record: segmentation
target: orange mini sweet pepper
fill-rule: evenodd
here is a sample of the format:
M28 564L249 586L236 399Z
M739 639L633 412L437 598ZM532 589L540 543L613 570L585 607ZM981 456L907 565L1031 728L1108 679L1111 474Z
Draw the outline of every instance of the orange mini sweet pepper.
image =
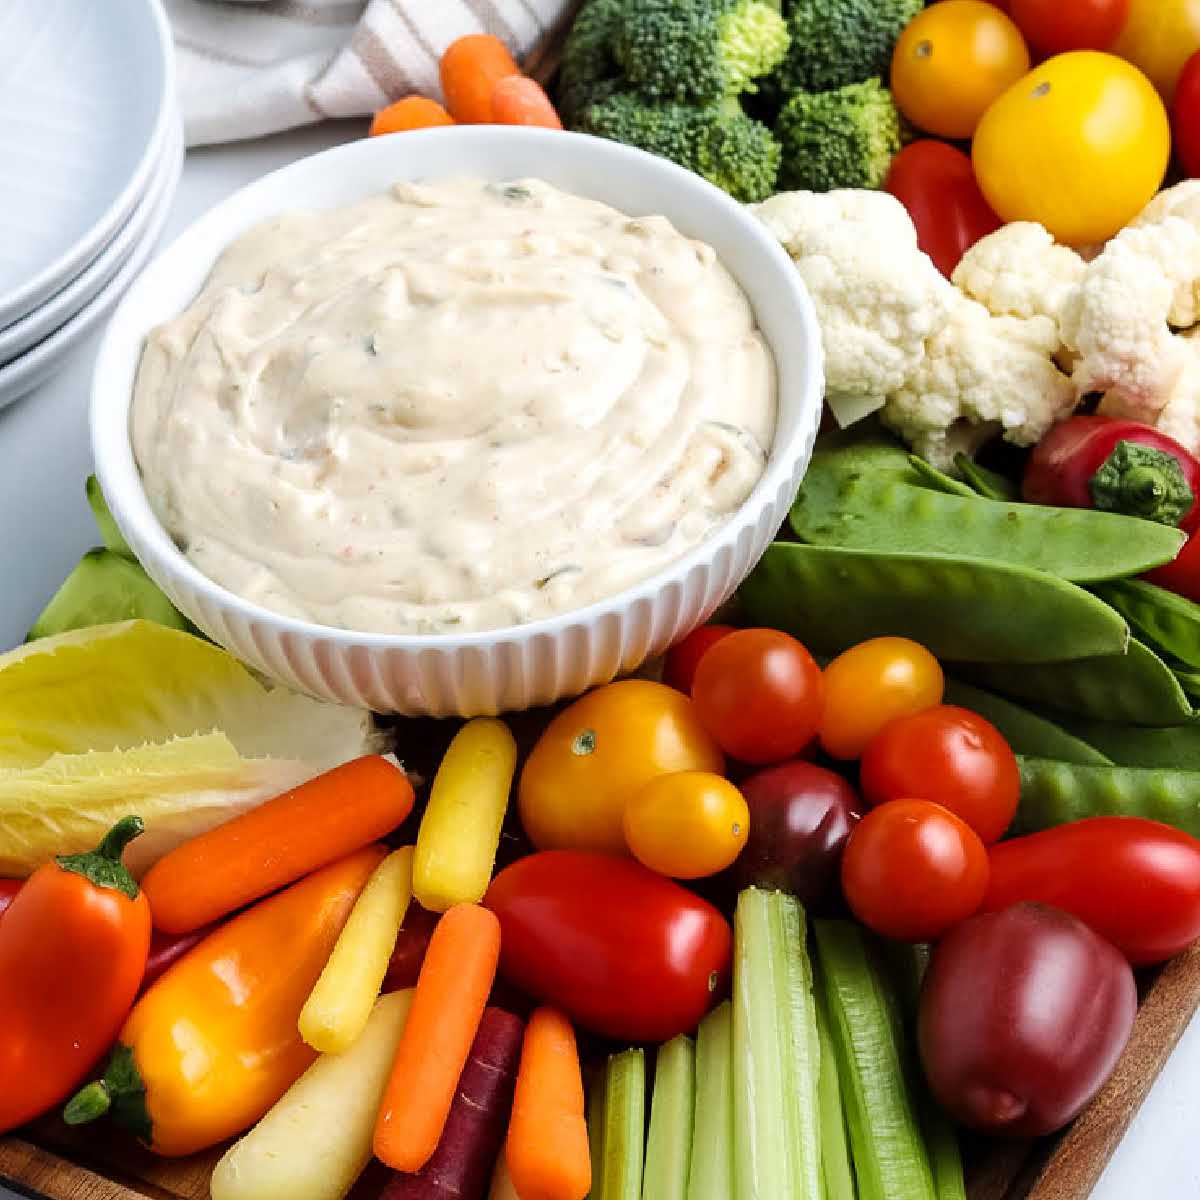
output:
M115 825L95 852L61 857L39 868L16 892L0 923L0 1133L23 1123L61 1102L79 1083L112 1042L133 1003L145 969L151 933L150 913L145 897L120 861L125 846L144 829L138 817L126 817Z
M303 1041L298 1031L298 1017L364 884L386 853L382 847L371 846L319 870L220 926L161 976L140 998L125 1022L103 1078L86 1086L69 1102L63 1115L68 1124L84 1124L108 1112L161 1156L182 1156L211 1146L252 1126L317 1057Z

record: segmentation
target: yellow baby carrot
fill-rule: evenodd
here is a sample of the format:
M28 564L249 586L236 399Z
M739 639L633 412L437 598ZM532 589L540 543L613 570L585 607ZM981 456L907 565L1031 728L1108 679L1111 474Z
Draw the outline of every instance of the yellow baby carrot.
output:
M322 1052L339 1053L349 1049L363 1031L379 993L399 929L411 900L413 847L404 847L390 854L374 871L356 902L327 963L300 1014L298 1028L306 1044Z
M504 722L491 718L478 718L467 723L454 737L434 778L430 798L419 828L413 866L413 891L420 904L429 911L442 912L459 903L479 903L490 882L518 753L514 739Z

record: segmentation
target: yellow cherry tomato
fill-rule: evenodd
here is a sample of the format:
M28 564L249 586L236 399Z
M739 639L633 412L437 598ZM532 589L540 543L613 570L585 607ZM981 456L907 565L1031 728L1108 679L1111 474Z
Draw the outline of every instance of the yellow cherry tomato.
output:
M900 111L916 126L937 136L955 139L970 139L986 109L1013 83L1030 70L1029 52L1018 27L1003 11L983 0L943 0L919 13L904 30L894 50L891 69L891 89Z
M681 771L723 772L724 760L720 749L703 726L690 698L670 687L646 680L627 680L600 687L578 700L554 718L536 743L521 773L518 791L519 814L526 833L539 850L564 849L628 855L622 823L626 804L643 786L658 776Z
M1172 100L1179 76L1188 58L1200 48L1200 0L1131 0L1129 16L1123 29L1112 49L1113 53L1134 64L1146 74L1168 103Z
M748 805L738 788L720 775L693 770L655 777L630 799L624 812L624 833L629 849L643 865L663 875L685 880L713 875L731 865L747 842L749 819Z
M856 759L874 736L893 719L918 712L941 703L945 680L937 659L924 647L909 639L897 637L878 637L856 645L831 661L824 671L825 704L819 736L823 749L837 759Z
M1031 221L1043 224L1059 241L1076 246L1097 243L1110 238L1133 219L1157 192L1167 168L1171 145L1169 120L1161 98L1141 71L1108 53L1081 51L1060 55L1045 62L1002 95L981 120L973 145L973 160L978 181L990 206L1005 221Z

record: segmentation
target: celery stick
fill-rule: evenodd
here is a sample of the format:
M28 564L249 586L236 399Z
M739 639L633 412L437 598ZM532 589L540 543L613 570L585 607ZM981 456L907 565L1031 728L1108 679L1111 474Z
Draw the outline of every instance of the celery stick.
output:
M734 1133L732 1068L732 1005L726 1000L703 1019L699 1027L696 1045L696 1086L694 1130L686 1200L729 1200L733 1195L733 1155Z
M605 1107L607 1073L606 1066L597 1071L588 1092L587 1120L591 1166L591 1187L589 1193L590 1200L601 1200L602 1165L604 1160Z
M733 1070L735 1126L735 1200L822 1200L818 1090L820 1048L812 989L812 972L805 949L805 916L799 902L792 896L750 888L740 894L736 907L733 1006Z
M830 1019L820 979L815 982L814 991L820 1049L819 1095L822 1166L826 1200L856 1200L857 1195L848 1143L842 1096L830 1026Z
M594 1166L592 1194L593 1200L639 1200L641 1193L645 1130L645 1058L642 1049L631 1049L609 1057L605 1070L598 1169Z
M830 1027L843 1094L860 1200L937 1200L930 1164L918 1121L916 1100L905 1071L906 1063L899 1018L899 1002L870 951L865 931L850 922L815 921L819 965L830 1016Z
M642 1189L643 1200L685 1200L693 1131L695 1095L695 1046L690 1038L680 1035L660 1048L656 1059L653 1092Z

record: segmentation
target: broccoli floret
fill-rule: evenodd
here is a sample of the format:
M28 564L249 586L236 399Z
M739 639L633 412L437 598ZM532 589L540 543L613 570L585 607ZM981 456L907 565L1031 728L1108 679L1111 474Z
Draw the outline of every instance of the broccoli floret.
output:
M573 126L579 115L588 105L606 99L624 86L619 65L615 57L614 44L627 12L627 0L589 0L578 13L565 44L560 72L557 99L561 117L568 126Z
M926 0L791 0L787 18L792 45L781 67L772 78L772 87L784 100L794 92L831 90L879 76L887 77L894 46L904 28L924 6Z
M715 105L699 106L648 100L638 94L622 93L588 107L581 115L578 128L587 133L624 142L669 159L697 173L742 202L758 202L774 192L780 160L780 146L768 127L748 116L734 97Z
M754 88L753 81L774 69L784 59L789 43L787 25L776 6L757 0L634 0L617 32L615 48L616 59L636 91L657 99L706 105Z
M873 189L882 186L890 164L901 145L900 117L890 93L878 78L827 92L795 94L784 107L774 128L782 146L781 187L788 190L828 191L843 188Z

